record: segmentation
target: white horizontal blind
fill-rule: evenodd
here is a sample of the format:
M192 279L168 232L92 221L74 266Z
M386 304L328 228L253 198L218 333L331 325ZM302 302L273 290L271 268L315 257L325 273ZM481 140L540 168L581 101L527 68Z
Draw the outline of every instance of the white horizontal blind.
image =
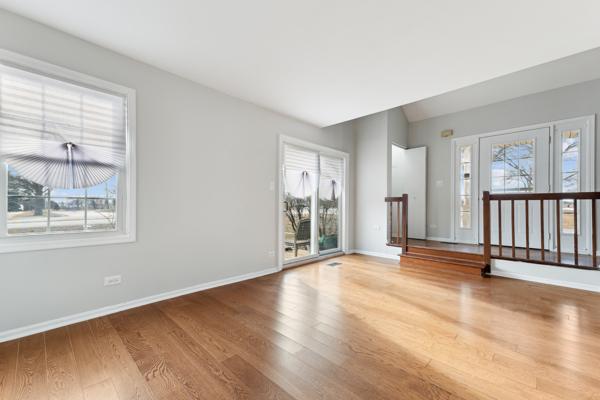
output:
M343 159L324 155L320 155L320 172L319 195L320 198L326 200L335 200L340 197L343 185L343 175L344 163Z
M26 178L53 188L88 187L106 181L124 166L126 157L126 99L122 96L78 85L8 65L0 64L0 157L19 173Z
M318 182L319 170L319 156L317 152L286 144L284 147L284 156L283 162L285 185L285 191L294 197L303 198L311 196L316 190L316 186Z

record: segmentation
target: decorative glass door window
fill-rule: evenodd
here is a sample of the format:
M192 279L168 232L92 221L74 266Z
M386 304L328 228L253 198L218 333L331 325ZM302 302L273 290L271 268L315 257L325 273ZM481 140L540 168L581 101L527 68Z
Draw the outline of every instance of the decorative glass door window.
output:
M561 132L561 186L562 192L575 192L579 191L580 183L580 164L579 160L580 144L580 135L581 131L578 129L576 130L569 130ZM561 205L562 209L562 230L564 234L574 234L574 204L573 200L563 200Z
M460 158L460 174L459 178L460 182L459 189L459 208L460 212L459 223L460 228L465 229L470 229L472 221L471 208L471 195L472 171L471 173L472 165L472 145L467 145L465 146L460 146L459 150Z
M522 140L504 144L493 144L492 149L491 192L496 193L519 192L533 192L535 187L535 168L534 139Z

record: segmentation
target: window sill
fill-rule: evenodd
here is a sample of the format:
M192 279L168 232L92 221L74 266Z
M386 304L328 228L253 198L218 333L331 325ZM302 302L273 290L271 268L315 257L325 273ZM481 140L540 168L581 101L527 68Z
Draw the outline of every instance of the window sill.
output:
M135 234L131 233L115 232L103 232L101 233L88 233L47 235L12 237L5 237L0 239L0 254L8 253L58 249L91 246L95 246L136 242Z

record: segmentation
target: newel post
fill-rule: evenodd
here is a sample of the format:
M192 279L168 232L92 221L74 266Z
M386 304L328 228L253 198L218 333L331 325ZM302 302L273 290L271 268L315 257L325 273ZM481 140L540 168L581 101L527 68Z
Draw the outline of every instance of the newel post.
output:
M484 253L484 261L487 267L491 265L491 223L490 200L490 195L489 191L483 191L483 231Z
M408 244L408 194L402 194L402 253L406 255Z

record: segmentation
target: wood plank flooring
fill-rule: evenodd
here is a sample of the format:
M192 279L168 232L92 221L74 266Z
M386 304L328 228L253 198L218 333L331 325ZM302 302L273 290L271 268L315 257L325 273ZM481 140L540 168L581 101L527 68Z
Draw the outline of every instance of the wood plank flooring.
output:
M333 260L299 267L277 274L146 306L10 342L0 344L0 399L122 400L139 399L370 399L600 399L600 294L499 278L484 278L426 268L403 268L393 262L354 254L335 259L343 264L333 267L325 265Z

